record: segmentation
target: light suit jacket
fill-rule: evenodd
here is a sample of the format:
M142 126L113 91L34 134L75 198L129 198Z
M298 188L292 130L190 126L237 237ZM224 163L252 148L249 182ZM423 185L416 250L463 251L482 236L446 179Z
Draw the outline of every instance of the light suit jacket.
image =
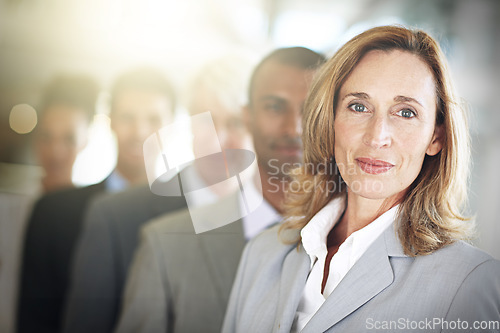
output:
M500 322L500 262L481 251L463 242L457 242L426 256L410 257L405 255L393 228L389 227L368 249L352 268L301 332L373 332L377 329L387 332L415 331L422 332L456 332L456 323L448 323L448 331L441 325L429 326L428 321L467 321L470 329L475 321L490 320ZM241 260L224 323L223 332L290 332L298 305L310 270L310 260L302 246L286 245L279 241L276 227L266 231L248 243ZM288 231L292 237L299 234L295 231ZM499 332L494 327L490 332ZM475 332L471 329L464 331Z
M116 332L147 332L151 333L178 332L220 332L233 281L235 277L239 261L245 242L241 220L208 232L196 234L188 210L184 210L157 218L144 227L142 231L142 239L129 273L125 290L123 306ZM201 216L205 216L208 222L229 211L228 207L238 207L237 196L230 196L225 199L202 209Z

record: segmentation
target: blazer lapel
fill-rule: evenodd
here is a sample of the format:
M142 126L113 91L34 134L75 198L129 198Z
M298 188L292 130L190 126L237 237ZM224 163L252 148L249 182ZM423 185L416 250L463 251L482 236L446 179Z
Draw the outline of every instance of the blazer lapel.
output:
M276 316L276 321L274 327L274 331L279 332L290 332L295 316L310 269L310 259L301 245L298 249L294 244L284 259L281 276L280 287L277 311Z
M163 196L153 193L150 189L149 185L144 186L144 197L148 197L147 201L150 206L151 204L151 211L154 217L183 208L187 206L185 198L182 196ZM178 180L176 175L174 178L165 183L165 187L168 188L174 186Z
M243 229L241 220L218 229L219 232L208 232L201 235L200 240L207 262L211 277L218 292L220 304L226 306L228 301L238 266L239 261L245 245L245 240L243 234Z
M245 245L245 240L243 230L242 219L213 230L199 234L198 237L207 266L210 272L210 276L218 292L220 304L225 306L227 304L233 282L238 266L239 261ZM205 208L208 210L206 214L207 219L220 217L224 218L224 213L228 211L228 207L238 207L238 203L237 196L231 196Z
M389 250L395 254L401 254L401 250L397 248L397 241L394 228L389 227L367 250L363 255L350 270L321 307L308 323L302 332L324 332L367 302L378 294L393 282L394 276L392 268L389 261Z

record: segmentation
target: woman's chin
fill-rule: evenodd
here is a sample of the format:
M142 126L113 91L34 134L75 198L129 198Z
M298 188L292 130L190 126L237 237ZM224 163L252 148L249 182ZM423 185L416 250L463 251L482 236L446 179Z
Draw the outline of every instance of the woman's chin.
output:
M350 184L348 184L348 192L355 195L366 199L377 200L383 200L393 196L395 194L390 191L388 187L381 182L358 182L354 181Z

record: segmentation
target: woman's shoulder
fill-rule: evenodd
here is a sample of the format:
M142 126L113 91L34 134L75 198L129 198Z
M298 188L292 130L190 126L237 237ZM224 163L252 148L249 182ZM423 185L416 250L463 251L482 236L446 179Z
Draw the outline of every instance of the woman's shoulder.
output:
M435 281L441 281L439 287L441 298L447 293L451 296L449 305L446 312L446 320L451 321L461 320L471 323L482 321L486 322L490 321L498 321L500 308L500 262L485 252L462 241L458 241L437 251L433 255L440 258L440 263L443 265L435 268Z
M250 271L256 271L279 270L285 258L290 252L298 250L298 236L300 235L300 231L295 231L288 230L280 231L280 225L277 225L265 230L248 242L242 255L240 264L250 269Z
M436 251L430 256L439 256L443 258L448 258L451 260L460 260L463 264L472 265L476 265L482 262L492 260L499 262L490 255L484 251L464 241L455 241L455 242Z
M479 274L482 272L498 272L494 277L498 279L500 275L500 261L494 258L487 253L463 241L457 241L440 249L429 255L418 258L423 261L437 263L440 267L440 271L448 272L458 277L461 276L466 278L485 274Z

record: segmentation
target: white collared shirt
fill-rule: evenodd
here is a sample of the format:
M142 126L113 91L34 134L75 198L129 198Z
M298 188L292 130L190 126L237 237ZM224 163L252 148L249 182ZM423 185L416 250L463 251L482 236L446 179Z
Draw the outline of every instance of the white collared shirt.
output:
M338 250L331 259L328 278L322 294L321 289L327 252L327 237L330 231L340 219L345 209L345 198L341 197L331 201L317 213L301 231L302 243L304 249L311 259L311 269L297 310L291 332L300 332L305 326L361 256L365 253L368 248L382 233L388 227L393 224L397 212L398 206L393 207L365 227L351 234L340 246Z
M231 210L236 209L240 212L248 212L247 203L260 203L255 209L248 214L243 214L242 220L244 236L247 241L252 238L268 227L282 220L281 216L263 197L261 187L256 185L253 181L261 181L254 178L245 182L244 193L232 193L228 195L238 195L238 206L232 207L227 207L227 210ZM197 189L193 191L189 191L188 205L190 209L202 207L207 207L222 199L224 195L220 197L215 193L211 189L202 178L199 173L193 165L189 165L188 167L182 170L182 177L183 187L189 189ZM214 224L208 228L219 227L220 225ZM236 191L241 191L244 189L239 187ZM245 198L246 204L243 200L242 194ZM237 211L232 213L237 215ZM207 227L206 224L203 228Z
M245 188L245 195L248 202L258 202L262 196L262 203L253 211L243 217L243 226L245 239L248 240L254 237L265 229L276 223L281 221L282 219L281 215L263 198L262 192L256 187L253 181L249 181L247 186ZM240 208L240 211L246 211L244 203L240 198L239 204Z
M215 203L219 198L217 194L210 190L206 183L193 165L189 165L188 167L182 170L183 176L182 175L183 187L193 189L198 189L198 190L190 192L189 197L190 202L192 206L197 207L204 206Z

